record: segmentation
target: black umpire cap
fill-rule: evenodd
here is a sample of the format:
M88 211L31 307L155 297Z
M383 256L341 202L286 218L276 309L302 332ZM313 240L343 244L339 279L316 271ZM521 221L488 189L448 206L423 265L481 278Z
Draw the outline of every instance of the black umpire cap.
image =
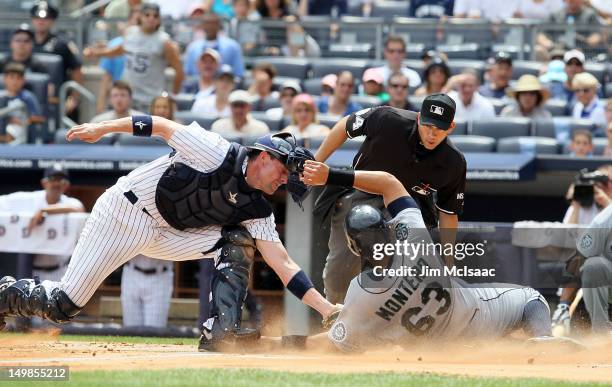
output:
M432 94L425 98L422 104L420 112L420 120L421 124L434 126L440 129L445 130L449 129L454 119L456 107L454 100L445 94Z
M69 178L69 174L67 169L65 169L63 165L59 163L56 163L51 166L45 169L44 174L44 178L47 178L55 176L60 176L68 180Z
M58 9L53 6L45 1L40 1L35 4L30 10L30 14L32 18L48 19L57 19L59 13Z

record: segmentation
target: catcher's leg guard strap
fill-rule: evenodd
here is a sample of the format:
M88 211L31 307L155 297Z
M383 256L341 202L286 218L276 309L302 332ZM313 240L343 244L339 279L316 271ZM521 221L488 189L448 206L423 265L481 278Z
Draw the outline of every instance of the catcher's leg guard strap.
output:
M50 296L42 284L37 285L33 279L23 279L16 282L0 293L0 314L27 317L37 316L43 318L56 322L66 322L73 318L81 309L73 303L63 290L56 289L52 289Z

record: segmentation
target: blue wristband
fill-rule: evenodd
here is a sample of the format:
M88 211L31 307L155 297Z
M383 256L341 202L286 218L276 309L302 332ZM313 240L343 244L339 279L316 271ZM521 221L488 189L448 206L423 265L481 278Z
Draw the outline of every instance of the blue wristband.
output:
M301 270L295 274L289 282L286 287L287 289L299 299L301 300L304 296L308 290L314 287L309 277L305 274L303 270Z
M392 217L394 217L402 211L407 208L419 208L416 202L412 197L408 196L404 196L394 200L394 201L388 204L387 208Z
M152 118L150 115L139 115L137 116L132 116L132 122L133 134L134 136L149 137L152 135L152 125L153 127Z

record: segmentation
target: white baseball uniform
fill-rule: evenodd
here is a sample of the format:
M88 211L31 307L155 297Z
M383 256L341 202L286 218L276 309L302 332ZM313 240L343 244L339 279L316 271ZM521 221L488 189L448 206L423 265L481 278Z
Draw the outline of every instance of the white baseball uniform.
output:
M418 339L444 339L475 336L498 337L518 328L522 320L524 307L530 300L539 299L546 303L545 299L534 289L508 284L469 284L460 279L446 276L435 277L413 276L395 277L382 288L377 288L365 281L367 274L362 273L351 281L340 316L327 334L329 338L338 348L347 351L364 350L371 346L390 344L408 345ZM407 240L411 243L432 243L418 208L404 208L390 221L398 240ZM403 256L396 256L390 268L397 268L401 266L411 266L416 268L415 273L421 273L420 267L441 268L441 259L432 254L419 257L412 261Z
M205 253L212 249L220 238L221 226L216 225L199 228L189 228L181 231L170 227L160 214L155 204L155 194L158 181L166 169L174 162L181 162L201 172L211 172L221 165L231 144L219 135L205 130L195 122L188 126L179 126L167 143L177 152L159 158L136 169L126 176L122 177L98 199L86 223L73 254L66 273L59 283L43 283L48 292L57 287L64 291L77 306L82 307L88 301L105 278L112 272L138 254L142 254L164 260L179 261L215 257L215 252ZM241 223L254 239L279 242L280 238L276 232L274 215L264 218L247 220ZM134 204L124 195L129 191L138 199ZM246 159L242 168L244 173L247 163Z
M158 260L139 254L123 266L121 282L121 298L123 322L123 326L142 326L163 327L167 326L168 314L172 295L174 274L172 262Z

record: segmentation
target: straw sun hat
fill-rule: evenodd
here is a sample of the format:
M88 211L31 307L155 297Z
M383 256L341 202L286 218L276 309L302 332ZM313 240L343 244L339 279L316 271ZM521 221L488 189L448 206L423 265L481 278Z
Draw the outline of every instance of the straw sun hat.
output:
M521 92L530 92L534 91L539 92L542 98L542 102L546 101L550 96L550 92L545 88L541 84L536 76L527 74L520 77L515 85L508 93L509 96L515 99L517 98L517 94Z

